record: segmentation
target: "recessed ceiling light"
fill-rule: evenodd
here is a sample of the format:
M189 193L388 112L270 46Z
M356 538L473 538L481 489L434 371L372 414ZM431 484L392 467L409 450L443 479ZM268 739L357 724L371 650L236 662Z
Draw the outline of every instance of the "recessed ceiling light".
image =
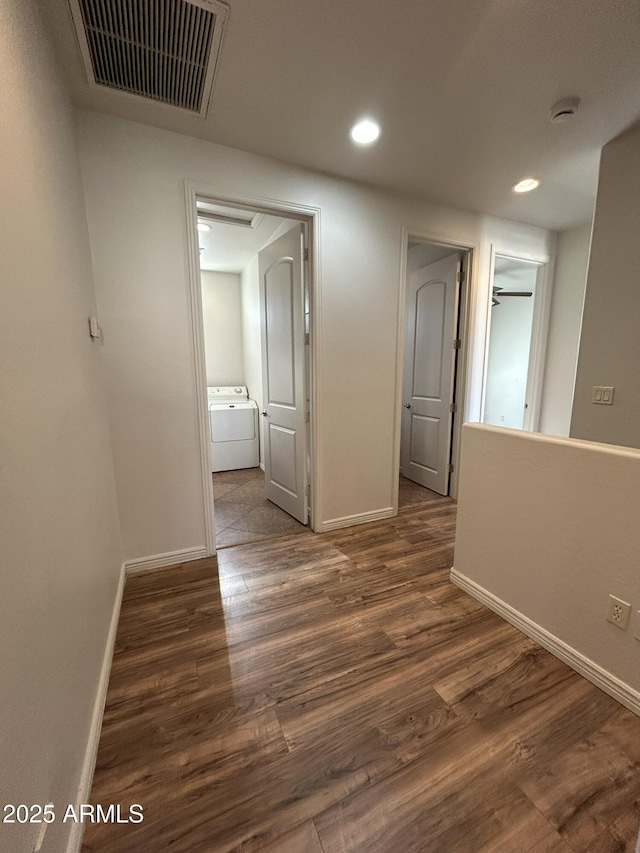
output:
M198 222L197 227L198 231L202 232L206 232L211 230L211 226L203 222Z
M376 141L380 135L381 130L377 122L367 118L356 123L350 130L350 137L356 144L363 145L367 145Z
M513 191L517 193L525 193L535 189L539 186L540 182L538 179L531 177L522 180L512 187Z

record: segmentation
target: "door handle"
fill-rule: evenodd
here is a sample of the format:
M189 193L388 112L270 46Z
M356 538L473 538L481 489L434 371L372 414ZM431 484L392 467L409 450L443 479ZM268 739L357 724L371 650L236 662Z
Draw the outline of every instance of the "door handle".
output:
M267 417L268 417L268 412L266 411L262 411L261 414L262 416Z
M410 409L411 408L411 404L409 403L405 403L404 406L406 409Z

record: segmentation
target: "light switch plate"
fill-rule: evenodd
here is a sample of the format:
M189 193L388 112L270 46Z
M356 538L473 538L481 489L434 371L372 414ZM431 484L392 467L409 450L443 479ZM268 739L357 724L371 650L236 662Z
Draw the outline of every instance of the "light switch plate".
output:
M602 405L613 405L614 390L614 386L593 386L592 393L592 403Z

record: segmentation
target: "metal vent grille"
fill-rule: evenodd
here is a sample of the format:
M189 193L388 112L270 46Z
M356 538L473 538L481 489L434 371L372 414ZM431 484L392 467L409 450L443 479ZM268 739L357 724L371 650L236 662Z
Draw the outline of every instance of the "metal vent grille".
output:
M218 0L72 0L71 7L87 72L91 83L184 109L202 115L206 115L228 6Z

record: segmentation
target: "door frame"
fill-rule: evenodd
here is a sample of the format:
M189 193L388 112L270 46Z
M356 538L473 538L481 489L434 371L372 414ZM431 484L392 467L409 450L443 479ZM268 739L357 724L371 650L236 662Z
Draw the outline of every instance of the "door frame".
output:
M320 485L318 475L317 443L319 408L318 355L320 348L320 209L279 199L219 192L215 187L185 179L184 189L190 310L190 323L196 405L200 450L202 502L207 553L211 556L216 554L215 517L213 486L209 460L210 452L205 351L196 202L200 200L235 208L244 209L295 220L306 224L308 231L309 255L307 269L310 323L309 346L309 387L310 415L307 431L310 464L309 477L310 502L309 523L311 529L318 533L318 511L321 504Z
M508 251L501 251L492 243L490 254L488 303L485 333L484 360L482 379L482 390L479 421L483 423L485 404L491 330L491 297L493 290L494 273L496 257L525 262L537 266L536 289L531 335L531 340L525 399L529 404L523 419L523 431L538 432L540 423L551 301L551 283L553 276L553 260L548 254L530 255L518 255Z
M403 226L401 232L400 265L400 278L397 325L396 380L396 416L394 422L393 455L395 472L399 472L400 462L403 375L405 338L406 282L408 244L410 240L450 248L454 252L466 253L465 281L461 283L458 301L457 329L461 345L456 359L454 390L454 402L457 408L454 414L451 441L451 457L453 468L449 482L449 497L456 499L458 494L461 428L467 414L470 362L472 351L470 344L471 314L478 285L478 263L479 243L461 240L449 234L421 231ZM394 476L392 496L394 515L398 514L398 502L399 480Z

